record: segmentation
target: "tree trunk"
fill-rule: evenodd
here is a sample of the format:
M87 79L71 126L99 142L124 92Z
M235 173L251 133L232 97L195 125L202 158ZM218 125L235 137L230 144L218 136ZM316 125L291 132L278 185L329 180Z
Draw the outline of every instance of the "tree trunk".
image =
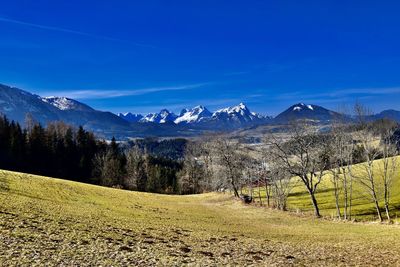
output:
M343 185L344 207L343 212L344 212L343 216L344 220L347 220L348 208L348 193L347 176L346 171L343 167L342 171L343 173Z
M388 186L389 185L385 184L384 197L384 203L386 215L389 222L391 221L389 210L389 193Z
M310 192L309 190L311 200L314 208L314 211L315 217L319 218L321 217L317 201L315 197L315 193L310 190Z
M353 189L353 177L351 173L349 173L350 177L349 194L349 212L348 217L350 221L352 218L352 205Z
M266 178L264 179L265 183L266 196L267 206L268 207L270 207L270 193L267 180Z
M380 222L384 221L383 220L382 215L380 209L378 200L377 200L375 192L373 192L373 194L374 202L377 214Z
M261 192L260 188L261 190L260 185L260 179L258 179L258 193L260 204L261 207L262 205L262 201Z
M338 220L339 219L341 219L341 214L339 202L339 196L338 189L335 189L335 202L337 213Z
M389 211L389 207L388 203L385 203L385 209L387 218L390 223L391 219Z
M338 169L336 170L334 170L333 177L334 181L334 185L335 203L337 215L338 218L341 219L341 214L339 200L339 184L338 179L339 173L338 175L339 170L338 172L335 172L340 169Z
M369 178L371 185L370 192L372 196L372 200L373 200L378 217L380 222L384 221L383 220L379 205L378 199L376 193L375 184L371 174L369 174L370 178ZM371 169L373 168L371 167L370 167ZM370 166L372 166L371 164Z
M234 194L236 198L237 196L239 199L240 196L234 182L233 183L233 179L231 182L233 190L234 190Z

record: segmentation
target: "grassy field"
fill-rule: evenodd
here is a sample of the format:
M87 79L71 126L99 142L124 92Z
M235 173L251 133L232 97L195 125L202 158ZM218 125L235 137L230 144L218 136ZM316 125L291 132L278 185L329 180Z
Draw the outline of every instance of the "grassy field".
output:
M353 187L353 194L352 209L353 219L361 221L372 221L377 219L376 212L370 196L363 185L354 178ZM334 218L336 215L336 211L333 184L331 180L331 174L328 172L319 186L316 196L322 216ZM289 210L312 214L313 210L309 195L301 181L297 177L293 181L291 192L288 199L288 208ZM391 203L390 207L392 219L396 222L400 222L400 167L393 178L391 189ZM380 203L382 208L382 212L384 212L383 191L381 175L382 171L382 160L378 160L374 162L375 166L374 171L377 179L376 187L380 196ZM354 175L358 177L366 176L363 164L357 164L353 166ZM343 214L343 195L341 191L340 196L341 213ZM265 203L265 189L261 188L262 201ZM255 189L254 194L258 197L258 189ZM400 157L397 158L399 165L400 163ZM255 201L259 201L257 197Z
M0 266L22 266L49 265L109 266L190 265L194 266L247 265L275 266L308 265L320 266L361 265L391 266L400 265L400 228L396 225L384 225L361 223L347 223L297 216L292 214L245 205L233 199L231 195L215 193L189 196L173 196L131 192L12 172L0 171Z

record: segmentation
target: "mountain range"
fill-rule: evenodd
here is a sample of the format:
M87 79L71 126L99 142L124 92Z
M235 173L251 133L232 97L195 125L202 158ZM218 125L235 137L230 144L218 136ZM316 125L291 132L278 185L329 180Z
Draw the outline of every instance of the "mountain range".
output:
M140 114L126 113L117 115L110 112L98 111L87 105L73 99L65 97L42 97L17 88L0 84L0 113L17 122L24 125L28 114L36 121L44 125L54 121L61 121L74 126L82 126L86 129L92 131L100 137L108 138L114 136L120 139L125 139L135 137L162 136L166 137L179 136L190 136L202 134L206 131L228 131L268 124L275 125L286 124L291 120L305 119L321 124L326 124L333 119L343 115L317 105L299 103L290 107L275 117L264 116L253 112L243 103L235 106L225 108L212 112L205 107L200 105L189 109L183 109L178 115L163 108L160 112L144 115ZM386 110L369 117L374 119L388 118L400 122L400 111L392 110Z
M239 105L218 110L212 113L205 107L200 105L190 109L183 109L178 116L172 112L171 112L166 109L162 109L159 113L151 113L146 115L127 113L123 114L119 112L118 116L129 122L136 122L145 123L149 122L162 124L165 123L170 123L182 125L195 125L205 127L209 126L223 128L234 128L263 123L266 123L272 119L269 117L263 116L250 111L248 107L245 104L241 103Z

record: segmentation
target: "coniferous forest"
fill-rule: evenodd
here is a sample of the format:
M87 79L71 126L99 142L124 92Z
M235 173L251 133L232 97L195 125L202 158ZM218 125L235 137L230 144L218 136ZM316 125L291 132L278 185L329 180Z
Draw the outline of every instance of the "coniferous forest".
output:
M75 128L60 122L54 122L45 127L37 123L29 124L26 128L22 128L19 124L9 120L5 117L0 117L0 169L9 170L65 179L94 184L142 191L162 193L180 193L178 178L178 173L182 168L181 158L183 154L185 143L183 139L159 141L151 139L136 141L122 147L114 138L109 142L96 139L94 135L81 127Z

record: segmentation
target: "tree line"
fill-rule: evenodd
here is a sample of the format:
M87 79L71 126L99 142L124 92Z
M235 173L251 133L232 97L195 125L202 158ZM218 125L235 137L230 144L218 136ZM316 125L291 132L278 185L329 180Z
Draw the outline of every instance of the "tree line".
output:
M95 137L81 127L76 130L62 123L55 123L49 124L47 128L43 128L40 124L34 124L30 125L24 129L17 123L10 121L5 117L0 117L0 168L16 171L20 171L35 174L62 178L84 182L91 182L93 165L93 159L95 154L106 149L107 145L104 143L96 141Z
M186 163L183 159L187 141L182 139L160 141L153 139L138 140L123 144L117 142L114 138L110 141L98 140L92 133L85 130L81 127L75 128L60 122L51 123L44 127L27 117L26 127L22 128L19 124L4 117L0 117L0 168L9 170L65 179L81 182L140 191L177 194L203 192L198 188L192 190L187 188L185 178Z

